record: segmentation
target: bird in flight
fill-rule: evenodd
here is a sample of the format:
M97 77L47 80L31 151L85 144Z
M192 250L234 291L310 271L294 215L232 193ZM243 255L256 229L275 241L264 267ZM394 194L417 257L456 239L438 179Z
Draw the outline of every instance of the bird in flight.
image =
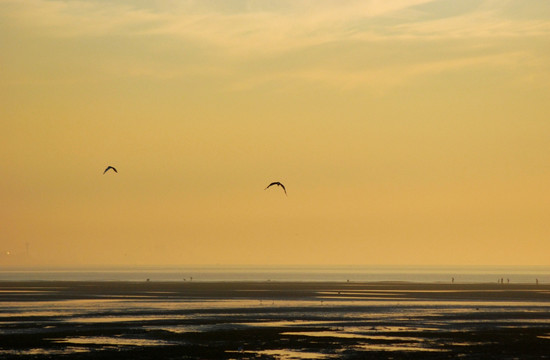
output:
M115 173L119 173L118 172L113 166L109 166L104 170L103 174L105 174L108 170L112 169Z
M284 185L282 183L278 182L273 182L269 184L264 190L266 190L270 187L274 185L281 186L284 191L286 196L287 194L286 189Z

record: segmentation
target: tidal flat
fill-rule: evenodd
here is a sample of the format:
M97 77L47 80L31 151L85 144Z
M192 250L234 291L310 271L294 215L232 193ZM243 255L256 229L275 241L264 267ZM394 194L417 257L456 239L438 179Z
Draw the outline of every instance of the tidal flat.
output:
M323 359L550 359L550 284L462 284L395 282L232 282L30 281L0 281L0 359Z

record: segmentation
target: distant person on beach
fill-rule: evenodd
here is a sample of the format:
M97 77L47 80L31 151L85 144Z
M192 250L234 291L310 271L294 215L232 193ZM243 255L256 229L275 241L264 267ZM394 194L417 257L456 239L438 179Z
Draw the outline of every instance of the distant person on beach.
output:
M455 280L453 276L452 278L452 282L453 284Z
M536 280L536 285L540 284L539 283L538 277Z

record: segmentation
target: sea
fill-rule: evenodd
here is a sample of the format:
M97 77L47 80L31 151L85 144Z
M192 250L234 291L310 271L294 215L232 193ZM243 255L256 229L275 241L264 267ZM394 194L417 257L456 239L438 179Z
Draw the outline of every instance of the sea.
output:
M166 281L231 282L245 281L256 282L268 281L289 282L385 282L455 283L550 283L550 266L388 266L227 266L213 265L211 266L153 266L131 267L58 267L12 268L0 268L0 281Z

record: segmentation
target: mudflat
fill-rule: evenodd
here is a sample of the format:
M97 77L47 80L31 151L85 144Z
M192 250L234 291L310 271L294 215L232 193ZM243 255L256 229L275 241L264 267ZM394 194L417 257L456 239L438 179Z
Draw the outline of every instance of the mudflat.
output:
M550 284L464 284L379 282L373 283L331 282L93 282L36 281L32 282L0 282L0 359L446 359L459 357L465 359L550 359Z

